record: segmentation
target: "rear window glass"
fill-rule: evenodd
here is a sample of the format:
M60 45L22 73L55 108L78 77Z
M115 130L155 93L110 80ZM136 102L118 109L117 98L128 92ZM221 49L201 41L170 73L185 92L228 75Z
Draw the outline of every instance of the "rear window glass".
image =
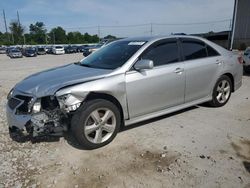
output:
M211 47L207 45L207 50L209 58L210 57L214 56L218 56L219 54L216 50Z
M182 43L183 53L185 60L189 60L202 58L207 57L207 53L205 44L201 42L191 41L183 41Z

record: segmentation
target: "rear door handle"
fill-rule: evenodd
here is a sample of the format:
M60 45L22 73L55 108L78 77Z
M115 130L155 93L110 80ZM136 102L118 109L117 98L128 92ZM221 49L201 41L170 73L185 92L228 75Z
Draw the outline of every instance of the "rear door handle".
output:
M176 68L174 72L174 73L179 74L183 73L184 72L184 68Z

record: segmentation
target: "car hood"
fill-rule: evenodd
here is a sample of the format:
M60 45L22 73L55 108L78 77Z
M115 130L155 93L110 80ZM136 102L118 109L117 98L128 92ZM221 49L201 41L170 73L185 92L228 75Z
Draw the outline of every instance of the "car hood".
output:
M79 83L81 83L101 78L112 72L112 70L102 69L98 69L81 66L78 64L70 64L68 65L59 67L43 71L32 75L26 78L15 86L15 90L17 90L21 92L33 95L37 97L41 97L55 94L55 92L61 88Z

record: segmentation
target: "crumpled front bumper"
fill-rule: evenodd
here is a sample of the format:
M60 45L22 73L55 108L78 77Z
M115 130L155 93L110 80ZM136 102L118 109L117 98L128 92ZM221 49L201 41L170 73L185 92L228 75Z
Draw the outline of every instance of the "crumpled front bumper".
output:
M9 127L9 128L13 128L13 127L17 128L21 130L24 130L25 129L25 125L30 121L31 117L31 115L20 115L16 114L16 109L11 110L7 103L6 108L6 114L7 120Z

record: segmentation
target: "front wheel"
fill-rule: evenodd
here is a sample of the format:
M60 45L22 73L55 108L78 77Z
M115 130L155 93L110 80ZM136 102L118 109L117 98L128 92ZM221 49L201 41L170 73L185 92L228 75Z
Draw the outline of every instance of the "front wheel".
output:
M216 107L220 107L225 105L228 101L231 95L232 87L232 83L229 77L225 75L224 75L220 77L216 83L214 88L213 91L212 99L209 103L211 106Z
M94 99L96 100L87 101L78 111L72 118L71 125L73 134L80 145L87 149L95 149L106 145L112 141L115 137L120 128L121 122L121 117L120 112L116 105L106 100L100 99Z

